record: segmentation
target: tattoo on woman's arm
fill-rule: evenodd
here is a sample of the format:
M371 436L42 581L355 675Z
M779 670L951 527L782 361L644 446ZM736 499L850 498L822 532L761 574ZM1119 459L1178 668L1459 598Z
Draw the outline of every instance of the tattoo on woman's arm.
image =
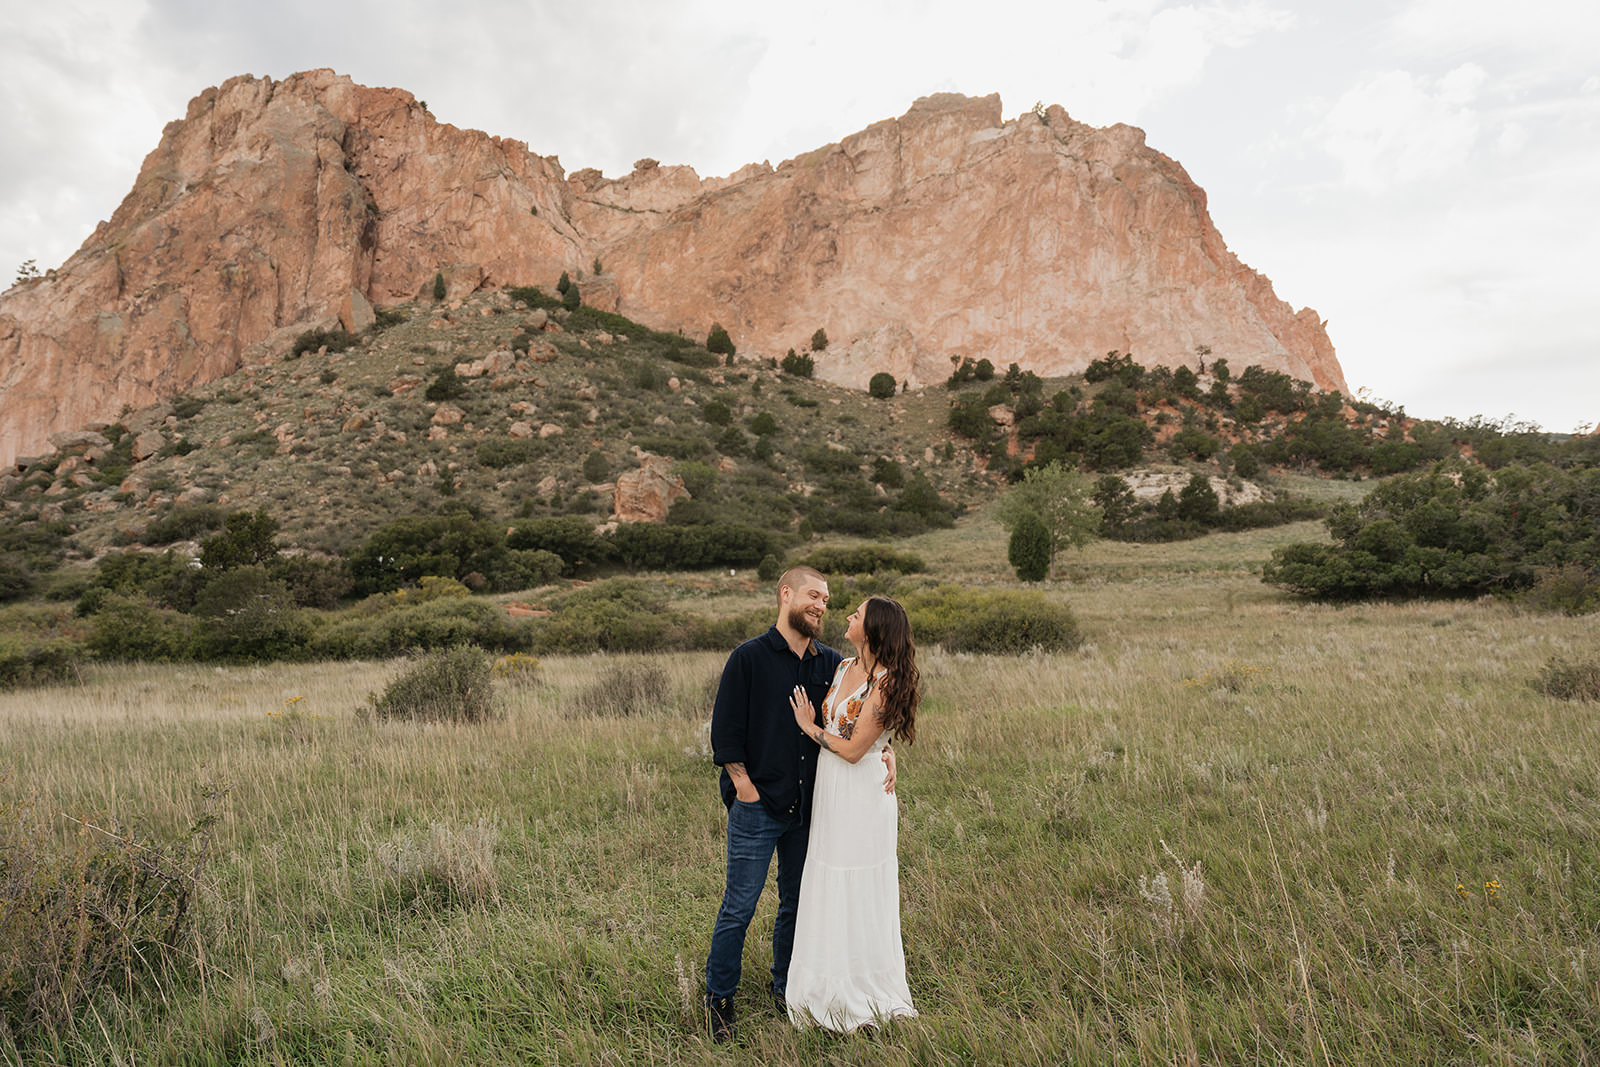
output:
M825 731L819 729L817 739L817 743L824 749L828 751L837 753L832 744L831 744Z

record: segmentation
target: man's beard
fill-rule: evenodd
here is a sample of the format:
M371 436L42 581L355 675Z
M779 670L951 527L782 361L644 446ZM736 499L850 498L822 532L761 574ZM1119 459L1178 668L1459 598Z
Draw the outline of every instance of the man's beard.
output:
M814 622L801 608L792 607L788 615L788 623L796 632L809 639L816 639L820 637L821 629L820 622Z

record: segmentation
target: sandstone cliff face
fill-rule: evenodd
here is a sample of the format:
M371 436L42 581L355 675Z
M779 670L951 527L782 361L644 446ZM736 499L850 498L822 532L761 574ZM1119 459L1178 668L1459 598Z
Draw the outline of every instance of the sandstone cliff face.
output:
M395 304L429 292L435 272L444 271L454 298L475 287L549 283L563 270L587 273L598 256L606 273L582 286L587 298L654 326L699 335L720 320L746 355L779 356L823 326L834 343L816 359L818 376L858 388L884 369L916 386L942 380L960 354L1059 375L1117 348L1149 364L1187 362L1202 343L1239 370L1252 362L1348 392L1319 316L1278 301L1267 279L1237 261L1210 222L1203 192L1131 127L1090 128L1057 109L1004 123L998 99L942 95L919 100L906 114L774 168L759 163L723 178L701 179L690 169L643 160L615 182L589 170L566 177L559 163L514 142L438 123L404 90L362 88L327 70L276 80L239 77L194 99L184 120L170 124L122 205L59 270L0 295L0 465L45 448L49 433L98 422L277 354L293 335L314 325L363 326L373 305Z
M1254 362L1330 389L1349 390L1316 312L1296 311L1275 297L1269 281L1230 254L1206 212L1205 196L1177 163L1144 145L1142 132L1124 125L1100 130L1075 122L1059 107L1004 123L998 96L976 99L942 94L918 101L906 115L732 185L695 193L681 175L654 170L579 189L573 219L598 242L604 266L618 277L624 315L700 334L715 320L727 327L742 352L776 353L803 347L818 326L836 343L816 358L818 376L860 388L885 369L916 387L945 379L957 354L1054 374L1074 372L1114 348L1149 364L1193 363L1195 346L1204 344L1239 370ZM613 203L636 198L649 204L647 216L618 222Z
M581 242L565 220L566 185L559 164L529 153L522 144L439 124L405 91L361 88L327 70L283 79L235 78L194 98L183 120L169 124L121 206L59 270L0 296L0 465L42 448L53 430L112 419L125 404L137 407L236 370L243 362L275 356L287 339L314 325L359 327L370 307L415 298L441 268L470 261L474 286L542 277L578 261Z

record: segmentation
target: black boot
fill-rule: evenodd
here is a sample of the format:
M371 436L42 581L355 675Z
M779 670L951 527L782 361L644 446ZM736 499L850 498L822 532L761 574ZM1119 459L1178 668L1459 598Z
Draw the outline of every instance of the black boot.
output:
M724 1043L732 1040L735 1035L735 1012L732 997L717 997L707 994L706 1003L712 1039L717 1043Z

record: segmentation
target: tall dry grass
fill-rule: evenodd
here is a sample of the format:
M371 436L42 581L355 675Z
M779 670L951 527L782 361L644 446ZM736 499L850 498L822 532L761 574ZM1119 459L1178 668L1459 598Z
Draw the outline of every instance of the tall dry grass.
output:
M320 1062L1242 1062L1597 1062L1600 1058L1600 718L1594 705L1546 698L1531 685L1553 655L1594 656L1593 619L1518 615L1496 602L1318 607L1282 599L1252 574L1278 530L1162 547L1099 545L1069 561L1066 595L1090 642L1072 655L993 658L923 652L928 692L917 745L901 751L901 875L908 974L921 1015L869 1040L794 1032L747 982L740 1047L720 1050L701 1034L698 976L722 883L723 826L705 728L718 654L633 658L667 675L666 699L624 717L583 705L615 669L605 657L545 658L537 683L503 687L506 716L470 727L364 721L355 712L400 665L350 664L244 668L99 668L85 686L0 695L5 789L27 788L67 815L107 811L176 833L198 815L202 785L225 788L199 920L206 964L163 1004L106 993L76 1025L6 1059L85 1063ZM746 947L750 975L764 971L774 901L767 895ZM963 551L953 535L917 546L925 556Z

